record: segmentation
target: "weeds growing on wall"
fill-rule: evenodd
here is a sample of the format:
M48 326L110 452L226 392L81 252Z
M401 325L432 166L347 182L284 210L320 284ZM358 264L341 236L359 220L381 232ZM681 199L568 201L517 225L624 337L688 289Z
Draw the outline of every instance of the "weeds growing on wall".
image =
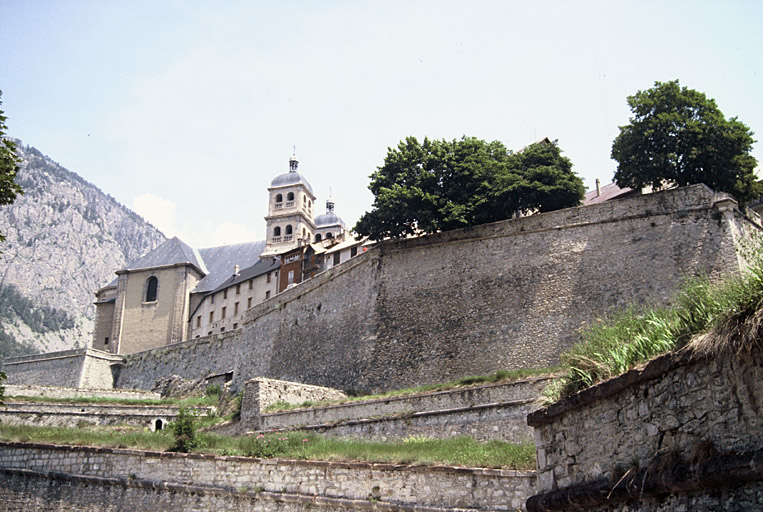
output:
M688 279L681 288L669 307L657 308L641 308L633 306L602 319L582 333L582 341L560 357L568 372L566 376L554 381L544 393L550 401L555 401L604 380L622 373L661 354L684 347L697 355L706 356L726 351L738 352L760 343L763 329L763 252L759 248L745 255L749 265L744 273L714 283L705 277Z

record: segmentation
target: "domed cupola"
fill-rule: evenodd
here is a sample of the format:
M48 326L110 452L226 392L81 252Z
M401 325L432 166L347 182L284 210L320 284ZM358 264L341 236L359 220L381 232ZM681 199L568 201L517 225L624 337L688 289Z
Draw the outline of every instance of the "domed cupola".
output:
M326 205L326 213L320 215L315 218L316 232L314 241L319 242L323 240L334 239L342 240L347 230L345 223L334 211L334 204L332 200L327 200Z
M269 188L269 201L268 214L265 218L267 226L266 250L260 257L268 257L288 251L302 244L310 243L314 237L315 227L313 216L315 197L311 185L298 171L298 160L293 154L289 161L289 172L278 175L273 179Z
M294 185L304 185L307 190L312 194L314 194L312 187L306 179L297 171L299 162L294 154L289 161L289 172L278 175L271 181L271 188L291 186Z

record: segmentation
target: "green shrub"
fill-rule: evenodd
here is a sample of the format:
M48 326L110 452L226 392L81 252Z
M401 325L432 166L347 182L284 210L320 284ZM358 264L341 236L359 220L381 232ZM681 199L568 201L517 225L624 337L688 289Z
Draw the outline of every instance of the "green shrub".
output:
M205 396L210 397L218 397L222 394L222 390L220 386L217 384L211 384L206 387L205 392Z
M178 415L175 421L172 425L175 442L171 450L184 453L191 451L198 443L196 431L195 419L186 407L180 407Z

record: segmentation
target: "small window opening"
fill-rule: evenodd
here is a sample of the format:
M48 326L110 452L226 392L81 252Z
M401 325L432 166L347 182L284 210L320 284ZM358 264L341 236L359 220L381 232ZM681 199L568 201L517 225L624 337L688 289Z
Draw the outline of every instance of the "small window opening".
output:
M160 419L156 419L155 422L155 431L159 431L163 430L164 426L164 422Z

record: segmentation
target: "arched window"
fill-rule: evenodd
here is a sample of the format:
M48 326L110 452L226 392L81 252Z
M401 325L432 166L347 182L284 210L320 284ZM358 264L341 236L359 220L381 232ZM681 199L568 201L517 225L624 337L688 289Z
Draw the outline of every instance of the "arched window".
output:
M308 200L308 208L311 208L312 202L311 204L311 200Z
M157 298L158 280L156 276L151 276L146 280L145 302L156 302Z
M328 232L327 234L326 232L326 237L327 239L331 239L333 238L333 234L332 232Z
M322 238L321 234L316 234L315 239L316 242L320 242L322 239Z
M293 230L291 225L287 225L285 229L285 235L291 235L293 231Z
M281 228L278 226L276 226L273 231L273 236L276 237L281 236Z
M155 422L155 426L154 430L156 431L160 431L163 429L164 425L164 424L161 419L156 419Z
M307 201L306 195L303 194L303 205L306 205Z
M289 192L287 195L287 200L289 201L293 201L295 196L293 192Z
M280 193L276 195L275 200L276 203L281 203L283 201L283 197Z
M302 238L305 239L306 237L306 230L304 227L302 230Z

